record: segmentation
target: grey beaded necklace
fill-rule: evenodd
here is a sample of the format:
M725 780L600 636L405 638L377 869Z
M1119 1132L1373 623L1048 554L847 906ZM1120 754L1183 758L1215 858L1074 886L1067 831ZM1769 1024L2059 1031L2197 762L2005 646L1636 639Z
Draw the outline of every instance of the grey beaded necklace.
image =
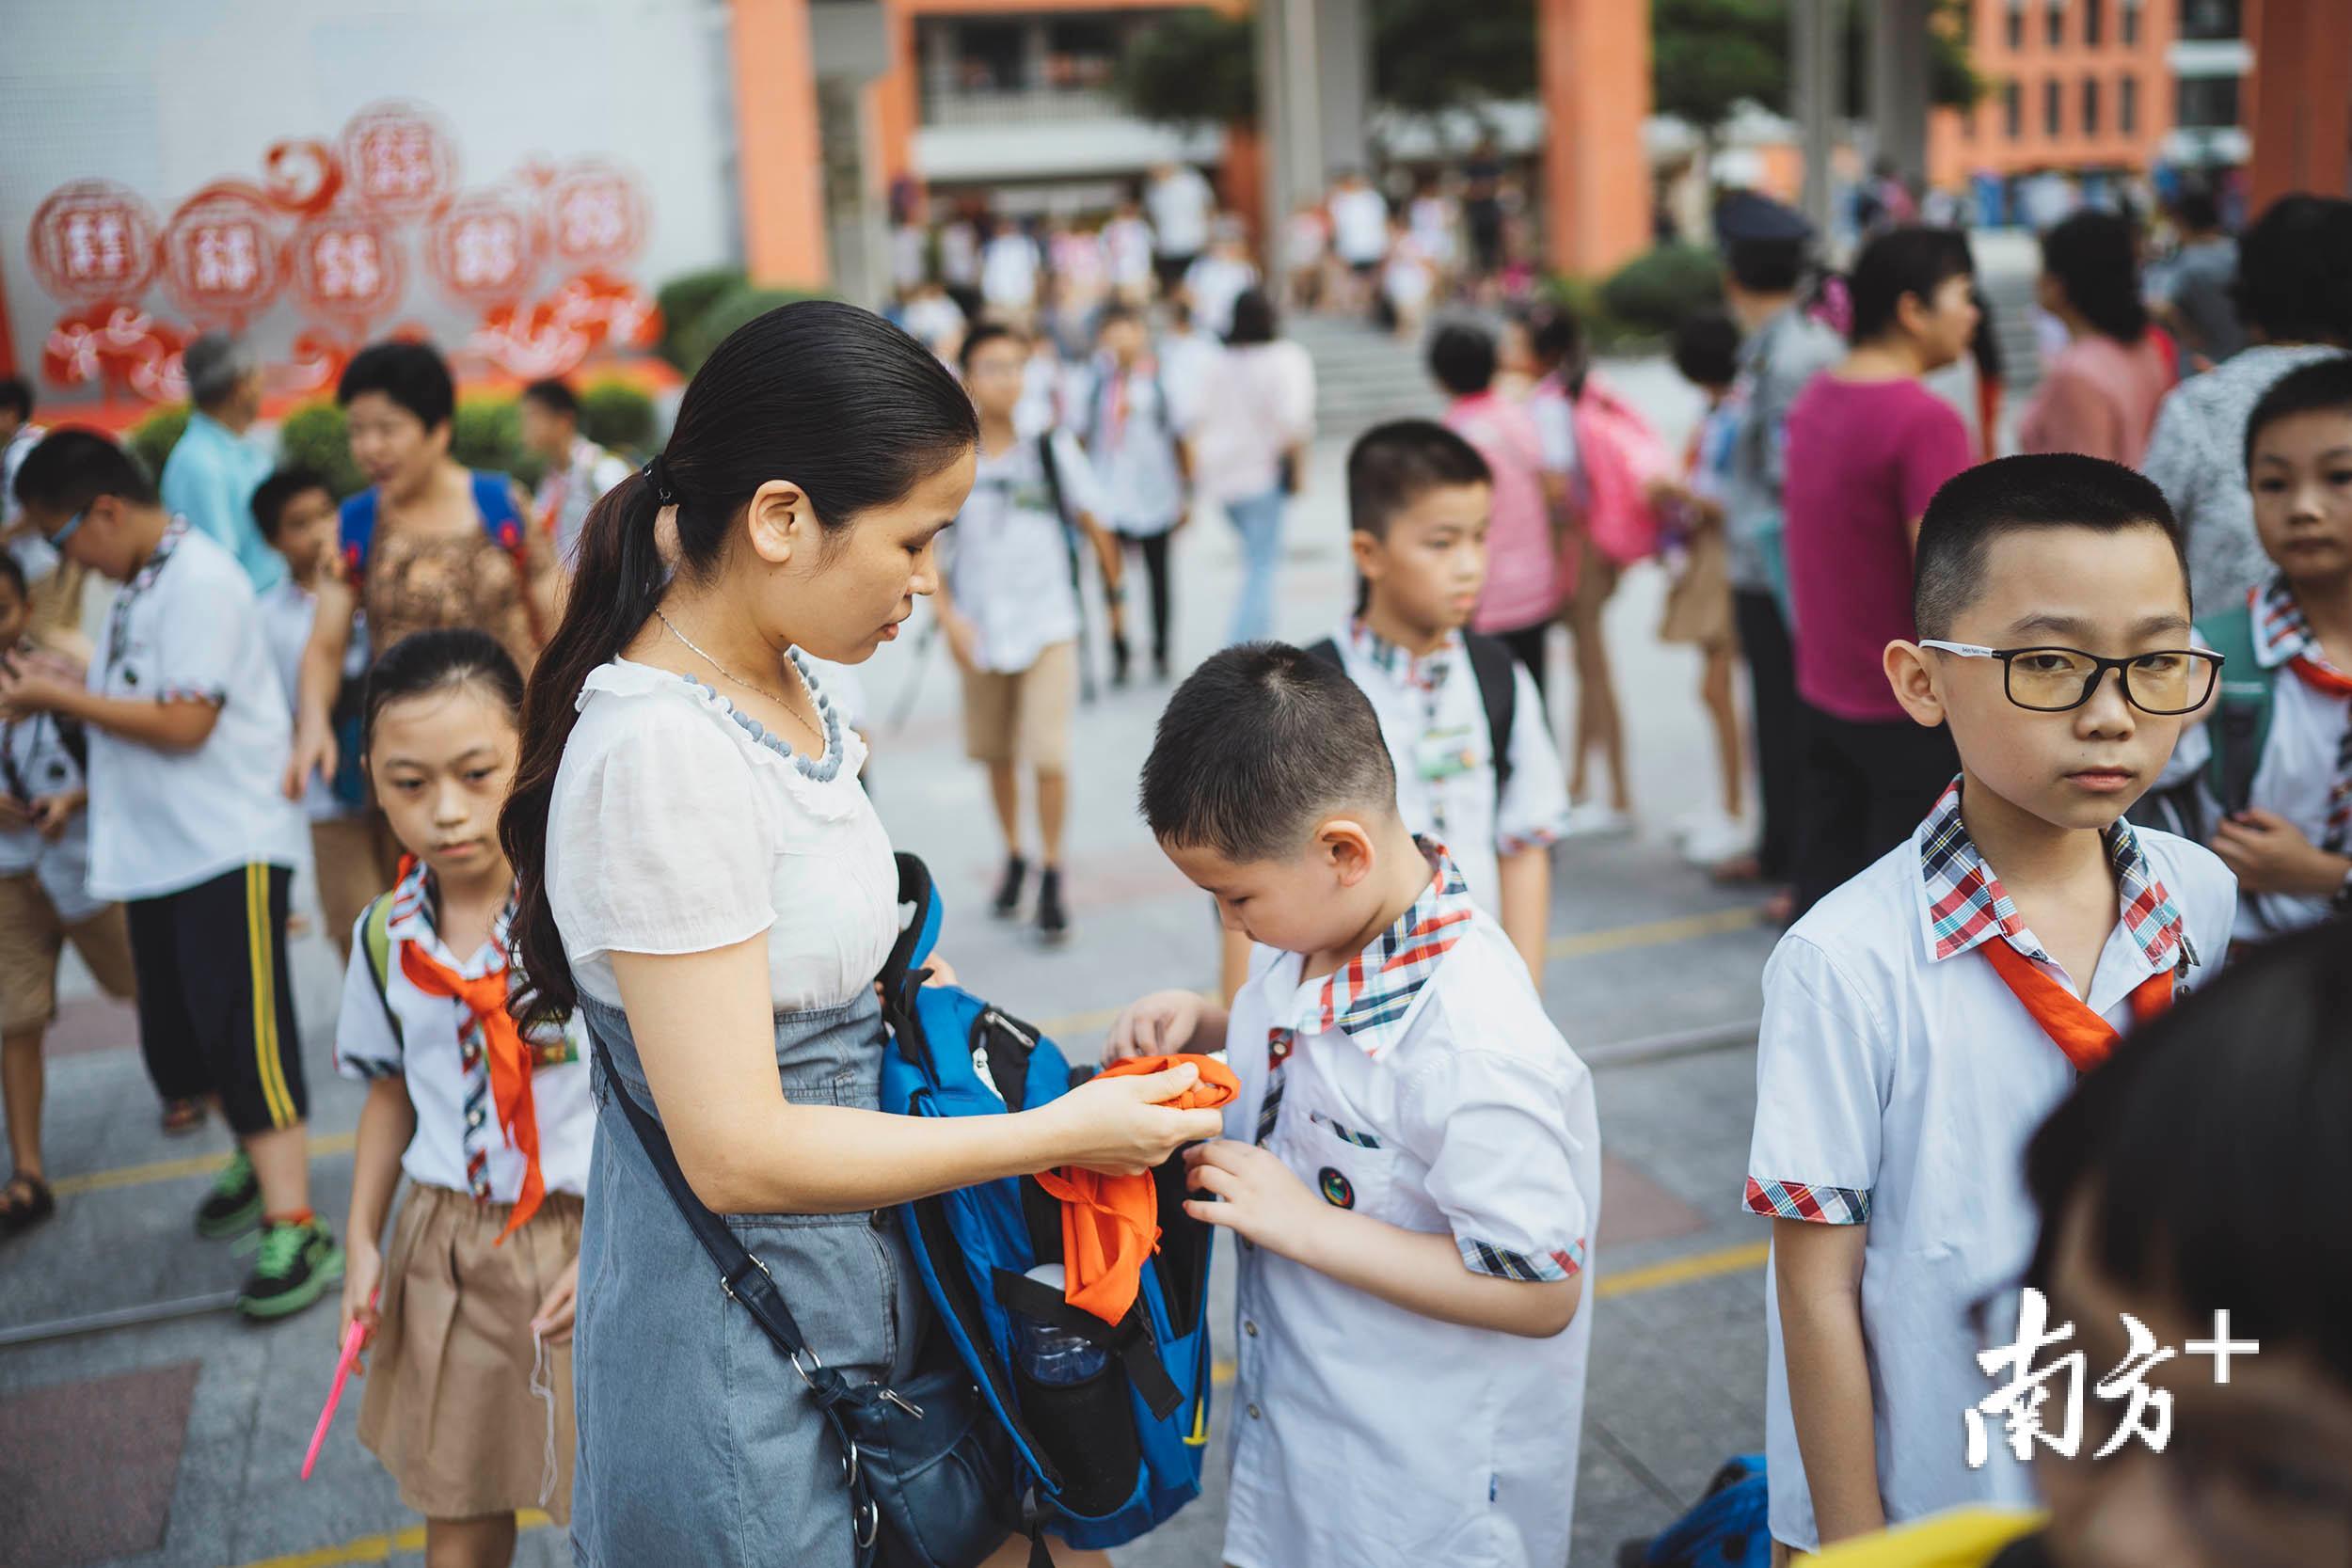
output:
M818 715L820 730L824 738L824 754L814 761L755 719L742 712L723 693L693 676L681 674L678 678L704 691L755 741L791 762L800 774L818 783L828 783L837 776L843 760L838 715L818 689L799 648L787 650ZM781 696L736 674L691 641L657 608L655 614L678 641L725 678L771 699L789 711L792 705Z

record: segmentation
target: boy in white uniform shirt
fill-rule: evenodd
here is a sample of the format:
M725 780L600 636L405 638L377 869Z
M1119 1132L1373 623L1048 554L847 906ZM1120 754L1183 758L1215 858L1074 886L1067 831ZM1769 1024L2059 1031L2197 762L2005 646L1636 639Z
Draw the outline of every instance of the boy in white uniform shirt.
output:
M1092 468L1104 493L1104 520L1124 548L1132 546L1143 557L1153 615L1152 654L1158 678L1168 677L1171 575L1168 555L1171 537L1189 521L1191 499L1189 456L1184 438L1192 411L1178 404L1154 356L1141 313L1117 303L1105 308L1098 325L1098 352L1079 398L1078 432ZM1112 685L1124 686L1129 674L1130 654L1124 599L1111 601Z
M1172 696L1142 775L1143 813L1171 862L1217 899L1222 919L1259 943L1230 1016L1188 991L1160 991L1131 1006L1113 1027L1108 1050L1118 1055L1225 1048L1242 1090L1227 1109L1227 1138L1191 1148L1191 1214L1240 1236L1235 1448L1223 1560L1234 1568L1547 1568L1567 1560L1591 1316L1581 1305L1599 1202L1599 1151L1591 1075L1550 1024L1502 930L1472 903L1442 846L1411 833L1395 811L1396 782L1377 720L1361 691L1327 664L1280 643L1231 647L1207 660Z
M1486 539L1492 490L1490 471L1479 452L1458 435L1433 420L1408 420L1378 426L1357 440L1347 461L1352 549L1360 582L1358 612L1308 651L1341 667L1373 702L1397 778L1397 806L1409 830L1447 844L1475 902L1499 922L1540 989L1551 895L1549 852L1568 806L1564 772L1545 721L1545 706L1528 673L1504 645L1468 630L1467 624L1486 575ZM1229 934L1225 958L1229 986L1240 972L1242 944Z
M979 451L972 492L948 537L950 558L935 599L940 625L963 677L966 754L986 767L1008 862L992 911L1006 920L1017 913L1028 871L1020 832L1020 764L1034 770L1041 874L1036 919L1047 942L1065 941L1070 929L1059 876L1070 744L1082 626L1077 545L1080 534L1089 543L1109 592L1117 590L1120 564L1117 544L1101 523L1103 499L1084 454L1065 432L1024 437L1013 422L1028 353L1025 339L998 324L981 323L967 337L961 349L962 375L979 418Z
M2199 803L2192 824L2237 877L2241 893L2235 935L2240 942L2265 942L2352 910L2352 356L2333 356L2288 372L2257 404L2245 431L2246 454L2256 532L2277 571L2243 603L2216 606L2199 617L2200 633L2229 655L2220 708L2252 707L2241 694L2250 688L2269 706L2268 721L2234 722L2219 715L2183 736L2167 776L2187 779Z
M199 1234L227 1237L262 1221L257 1262L236 1305L248 1318L278 1318L311 1304L342 1271L342 1254L309 1203L305 1083L283 946L292 868L300 862L304 818L279 788L291 755L290 703L270 657L247 577L226 548L160 509L153 487L120 448L91 431L59 430L25 459L15 484L28 518L69 559L121 583L84 689L29 670L0 675L0 708L74 719L89 732L90 895L127 903L146 1062L165 1098L214 1095L241 1146L196 1216Z
M1883 661L1895 693L1916 722L1950 725L1963 773L1912 838L1822 900L1783 938L1765 973L1756 1117L1743 1204L1774 1223L1766 1402L1771 1533L1781 1547L1803 1551L1963 1503L2030 1501L2028 1477L1999 1443L1981 1468L1968 1465L1963 1415L1996 1388L1979 1368L1973 1313L1983 1303L1991 1340L2007 1341L2036 1223L2021 1177L2024 1147L2040 1122L2130 1029L2220 964L2236 900L2229 871L2204 847L2121 818L2158 774L2185 719L2209 700L2217 667L2191 643L2186 568L2164 496L2140 475L2098 458L2047 453L1997 460L1950 480L1928 506L1915 546L1915 617L1921 641L1889 642Z

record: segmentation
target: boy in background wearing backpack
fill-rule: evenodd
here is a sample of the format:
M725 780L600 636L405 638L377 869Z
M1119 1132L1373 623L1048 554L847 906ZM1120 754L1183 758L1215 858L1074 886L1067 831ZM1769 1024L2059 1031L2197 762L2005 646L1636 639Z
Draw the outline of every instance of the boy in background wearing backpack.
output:
M951 556L935 597L936 614L962 676L967 755L985 766L1007 851L1006 868L992 907L996 918L1010 919L1020 907L1029 864L1021 847L1019 764L1034 771L1041 873L1035 916L1040 933L1049 943L1067 940L1070 926L1059 876L1069 752L1083 626L1077 541L1082 533L1094 552L1108 592L1116 593L1121 569L1118 543L1099 520L1104 509L1094 476L1076 442L1063 431L1023 438L1015 424L1029 355L1026 339L1004 325L983 322L967 334L960 353L962 376L979 418L980 438L973 490L949 536Z
M1111 1055L1226 1049L1241 1092L1226 1106L1226 1137L1189 1149L1190 1216L1240 1236L1235 1443L1223 1561L1234 1568L1412 1568L1468 1563L1561 1564L1568 1554L1591 1318L1581 1303L1601 1192L1592 1076L1547 1018L1510 941L1472 899L1445 848L1401 819L1389 742L1363 691L1321 659L1275 642L1219 652L1179 686L1161 719L1140 787L1144 815L1164 851L1257 946L1230 1014L1186 990L1157 991L1126 1008L1110 1032Z
M1562 768L1549 733L1539 687L1507 645L1468 628L1488 576L1493 475L1476 448L1433 420L1407 420L1378 426L1358 439L1347 459L1352 549L1359 578L1359 610L1307 652L1341 670L1366 693L1378 719L1397 777L1397 806L1409 829L1447 844L1476 904L1498 920L1540 990L1549 928L1551 848L1568 806ZM1230 929L1225 940L1222 994L1231 997L1243 977L1248 942Z
M2241 895L2233 936L2239 942L2267 940L2352 909L2352 356L2337 356L2294 370L2264 395L2248 421L2245 451L2256 533L2277 571L2243 603L2200 616L2199 632L2224 658L2220 699L2211 719L2182 737L2167 778L2190 780L2172 792L2175 805L2194 803L2182 817L2237 875Z

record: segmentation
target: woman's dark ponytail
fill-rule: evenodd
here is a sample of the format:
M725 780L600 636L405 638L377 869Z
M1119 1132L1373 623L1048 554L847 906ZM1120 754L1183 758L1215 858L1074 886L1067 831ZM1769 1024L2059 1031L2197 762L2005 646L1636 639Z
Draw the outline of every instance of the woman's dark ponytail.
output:
M522 712L522 745L513 789L501 816L501 839L516 875L516 955L528 982L515 990L511 1006L525 1022L559 1019L575 1009L577 993L547 892L548 829L554 784L586 678L625 651L653 613L674 573L701 580L719 570L736 522L759 486L771 480L791 480L827 530L850 527L861 513L896 502L977 444L977 418L961 386L930 350L877 315L835 301L806 301L780 307L741 326L716 348L685 390L665 452L603 496L585 520L564 620L533 669ZM660 527L664 504L675 507L674 535Z

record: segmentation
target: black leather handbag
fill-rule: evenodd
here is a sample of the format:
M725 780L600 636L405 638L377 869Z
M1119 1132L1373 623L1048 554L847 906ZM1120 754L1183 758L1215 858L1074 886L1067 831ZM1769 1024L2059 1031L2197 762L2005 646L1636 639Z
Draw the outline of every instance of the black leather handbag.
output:
M841 1447L858 1563L866 1568L975 1568L1013 1533L1019 1510L1009 1435L989 1415L961 1362L922 1369L897 1386L848 1381L807 1347L771 1273L687 1184L663 1129L612 1072L601 1040L596 1042L596 1064L681 1216L719 1271L719 1287L749 1314L804 1383Z

